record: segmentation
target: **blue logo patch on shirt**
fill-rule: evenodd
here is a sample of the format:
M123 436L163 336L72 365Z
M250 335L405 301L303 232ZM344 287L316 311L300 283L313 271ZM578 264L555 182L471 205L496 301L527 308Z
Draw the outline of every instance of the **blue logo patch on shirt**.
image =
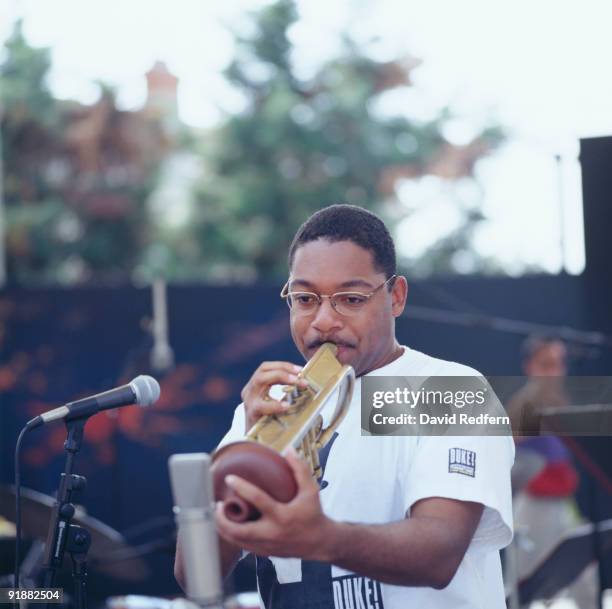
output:
M449 464L448 469L449 473L457 473L473 477L475 477L476 463L476 452L460 448L449 448Z

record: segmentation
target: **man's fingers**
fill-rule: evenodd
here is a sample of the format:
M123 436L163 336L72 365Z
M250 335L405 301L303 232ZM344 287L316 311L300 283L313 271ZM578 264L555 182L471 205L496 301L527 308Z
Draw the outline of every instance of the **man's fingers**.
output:
M290 448L284 455L291 468L297 483L299 489L305 488L313 484L313 478L310 469L305 460L300 458L294 449Z
M249 418L258 418L263 415L270 414L281 413L287 408L288 404L279 400L275 400L269 397L268 392L270 387L275 384L294 385L303 388L308 384L302 379L298 379L297 375L281 370L273 370L266 372L261 372L255 375L243 392L242 396L248 413Z
M277 502L273 498L260 488L244 479L234 475L228 475L225 479L226 484L236 492L241 497L250 503L263 514L269 513L274 511Z
M246 433L262 416L277 414L287 411L287 404L276 400L259 398L259 399L249 403L245 401L246 423Z
M302 370L302 366L296 365L288 362L278 361L268 361L261 364L258 369L259 371L282 370L292 374L298 374Z
M237 523L228 519L225 514L223 501L219 501L216 506L215 518L216 528L221 536L231 542L243 547L244 543L250 540L252 536L252 530L251 523Z
M284 412L287 408L287 404L279 401L270 399L268 400L259 399L247 408L248 418L256 420L265 415L275 414Z
M259 396L266 395L270 386L278 384L283 385L304 385L305 381L298 379L297 373L276 369L267 371L260 372L253 376L250 382L252 392Z
M246 427L247 431L261 416L282 413L288 406L288 402L272 399L269 395L270 386L277 385L295 386L302 389L307 388L308 382L297 376L303 367L286 362L273 361L262 363L240 394L246 408Z

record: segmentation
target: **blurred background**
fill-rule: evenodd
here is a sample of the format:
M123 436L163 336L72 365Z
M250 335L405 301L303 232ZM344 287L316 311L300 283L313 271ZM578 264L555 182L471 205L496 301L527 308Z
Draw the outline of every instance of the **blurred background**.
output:
M611 6L606 2L494 4L478 0L458 4L436 1L409 6L398 0L339 0L335 2L236 0L227 3L72 0L3 0L0 4L0 478L7 506L13 477L13 451L18 431L29 418L70 400L118 385L143 372L161 381L163 399L151 410L125 409L101 414L90 420L76 469L90 480L82 500L89 514L121 532L130 548L139 548L146 573L128 580L110 569L93 570L92 585L97 598L128 592L162 596L179 593L172 577L173 526L166 460L174 452L211 451L228 427L243 384L263 359L299 360L288 333L288 311L277 295L287 276L286 251L296 229L313 211L343 201L371 209L384 218L395 237L401 268L411 284L408 309L397 325L400 341L433 355L470 364L486 374L520 375L520 344L527 335L546 330L567 342L570 374L606 375L612 364L612 334L609 230L612 226L612 80L609 76ZM58 424L28 437L23 452L23 485L49 495L55 491L63 464L64 427ZM581 441L600 469L581 469L577 499L587 520L612 518L611 482L603 462L612 460L606 439ZM10 571L10 532L2 549L1 574ZM233 584L240 590L253 586L247 566ZM612 581L607 567L599 572L604 588Z

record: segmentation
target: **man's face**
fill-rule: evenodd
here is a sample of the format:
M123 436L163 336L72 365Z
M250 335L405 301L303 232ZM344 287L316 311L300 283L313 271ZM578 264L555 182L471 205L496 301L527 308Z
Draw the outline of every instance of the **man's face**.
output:
M553 341L553 342L543 344L533 355L527 363L526 368L526 372L529 376L544 377L561 377L566 375L567 371L566 358L567 354L565 345L559 341Z
M338 345L337 357L342 364L350 364L359 376L386 363L395 346L395 334L394 319L403 312L406 296L406 285L405 278L397 278L390 293L386 285L375 293L357 314L349 316L342 315L334 310L328 298L324 298L320 306L307 315L292 312L290 321L292 337L299 351L308 361L325 341ZM331 242L321 238L301 246L296 250L291 270L290 291L306 291L324 295L348 291L370 293L386 280L385 274L374 267L372 253L350 241Z

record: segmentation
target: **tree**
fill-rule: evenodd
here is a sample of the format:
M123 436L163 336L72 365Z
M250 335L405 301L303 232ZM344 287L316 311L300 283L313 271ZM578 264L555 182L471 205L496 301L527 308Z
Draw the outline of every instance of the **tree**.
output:
M5 46L5 58L0 67L0 90L4 169L7 175L4 186L4 196L9 205L21 198L40 198L50 194L41 181L32 178L39 173L44 157L48 152L57 124L57 105L48 88L46 81L48 71L50 67L50 54L48 49L36 49L29 46L24 38L22 21L18 21Z
M117 108L114 90L101 83L100 99L91 106L56 100L47 86L47 77L51 64L49 49L32 48L24 38L22 23L18 21L5 46L4 57L0 65L1 125L7 234L7 266L9 282L19 284L125 281L130 279L149 235L150 223L146 202L155 184L158 167L168 147L161 125L143 112L122 111Z
M446 111L430 122L414 122L403 117L382 116L376 112L375 101L394 88L410 86L410 72L417 62L378 61L370 57L347 38L341 56L328 61L308 80L299 77L294 69L288 32L298 17L293 0L279 0L256 13L252 35L236 37L237 54L225 72L228 81L244 95L245 109L237 115L229 116L213 138L204 160L209 170L197 189L197 206L192 235L209 278L277 277L286 272L284 254L297 227L308 215L324 205L336 202L347 202L373 209L393 223L406 214L398 203L396 187L400 181L432 173L444 176L450 170L452 179L471 175L474 163L501 141L501 132L494 128L485 130L464 148L451 145L442 134L444 123L451 118ZM476 216L467 213L463 229L458 229L460 241L468 243Z

